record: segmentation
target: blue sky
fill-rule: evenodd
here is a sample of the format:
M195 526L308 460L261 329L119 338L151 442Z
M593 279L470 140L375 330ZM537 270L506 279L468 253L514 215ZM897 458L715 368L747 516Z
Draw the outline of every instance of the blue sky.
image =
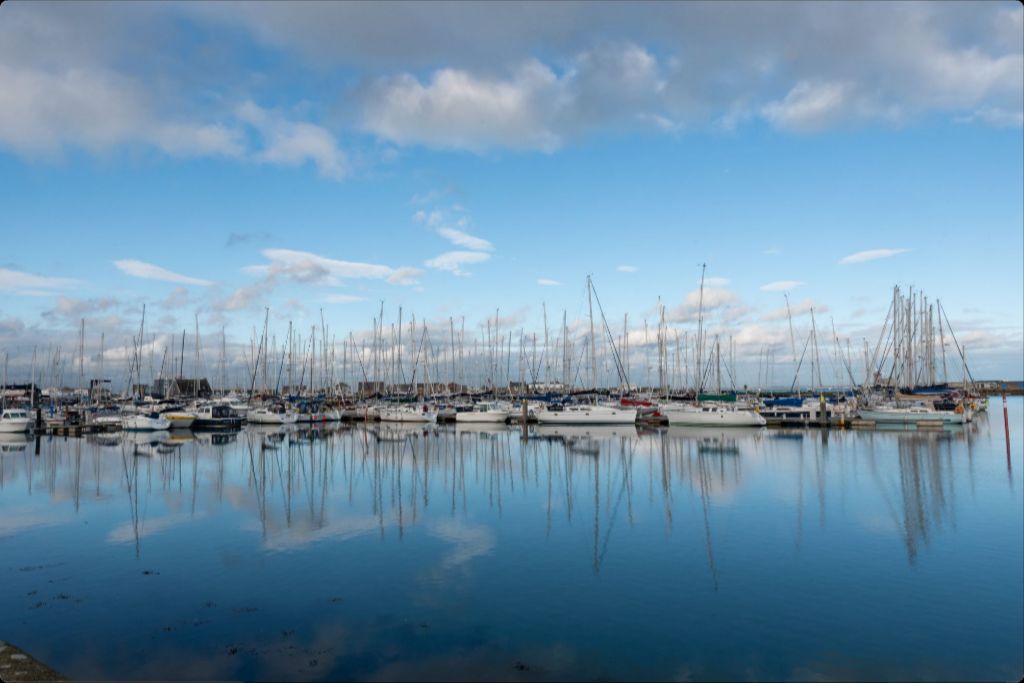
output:
M856 349L877 336L895 285L913 287L942 302L978 376L1020 378L1024 373L1024 184L1022 8L1017 3L510 4L158 4L13 2L0 7L0 224L9 245L0 259L0 346L22 372L34 346L75 346L78 326L85 317L91 364L106 333L108 361L137 328L143 302L147 307L147 338L166 344L166 335L198 324L206 337L225 329L235 356L270 306L273 328L283 335L289 319L306 331L323 317L338 339L369 329L383 299L388 323L402 312L446 327L450 315L474 329L499 308L505 333L542 334L542 301L554 328L564 309L572 322L586 313L585 278L590 273L617 336L626 312L638 344L645 319L654 326L660 296L672 329L693 334L692 296L707 262L707 307L713 331L734 339L748 380L765 348L789 348L784 293L788 293L798 331L809 328L808 308Z

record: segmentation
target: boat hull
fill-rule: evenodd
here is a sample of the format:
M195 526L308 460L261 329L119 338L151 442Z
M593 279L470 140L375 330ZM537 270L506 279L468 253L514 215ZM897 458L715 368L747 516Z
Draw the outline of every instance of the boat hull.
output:
M757 427L766 425L766 419L756 412L751 410L714 409L708 410L692 407L664 407L659 410L668 420L670 425L677 426L707 426L730 427Z

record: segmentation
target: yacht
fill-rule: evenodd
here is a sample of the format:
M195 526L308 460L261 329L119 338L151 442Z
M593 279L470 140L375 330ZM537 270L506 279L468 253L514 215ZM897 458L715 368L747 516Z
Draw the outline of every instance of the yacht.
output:
M472 410L466 411L454 411L454 419L457 424L470 423L503 423L507 421L511 412L495 402L481 402L474 405Z
M659 412L667 418L670 425L699 426L716 426L739 427L762 426L766 425L766 420L757 411L745 408L736 404L702 403L694 405L681 403L667 403L659 406Z
M396 404L397 405L383 405L378 408L379 419L383 422L436 423L437 412L424 404L420 406Z
M247 422L254 424L266 424L275 425L294 424L297 420L297 414L289 410L282 404L277 404L269 406L250 409L247 416Z
M145 414L142 413L122 416L121 421L122 428L126 431L161 431L169 429L171 425L170 421L158 413L154 413Z
M970 420L970 409L966 410L961 406L952 411L936 410L923 404L918 404L906 407L901 407L893 405L879 405L869 409L860 409L859 414L861 419L873 421L877 424L902 424L907 425L925 421L941 421L945 424L958 425L964 424Z
M23 433L29 431L32 425L32 420L27 411L19 409L5 409L0 416L0 433Z
M530 411L539 424L558 424L569 425L600 424L635 424L637 416L637 407L616 407L601 405L584 405L570 405L559 408L550 407L540 410Z

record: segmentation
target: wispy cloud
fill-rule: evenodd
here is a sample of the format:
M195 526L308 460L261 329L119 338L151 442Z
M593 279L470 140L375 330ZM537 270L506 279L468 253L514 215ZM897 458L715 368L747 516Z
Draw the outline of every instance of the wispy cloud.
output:
M453 228L444 227L439 229L438 232L441 236L447 239L457 246L464 247L468 249L480 251L493 251L494 247L492 243L486 240Z
M41 276L5 268L0 268L0 291L34 294L38 290L62 290L81 286L82 282L72 279L55 277Z
M335 294L333 295L329 295L323 299L326 303L345 304L364 301L367 300L363 297L355 295Z
M887 258L910 251L909 249L901 248L887 248L881 249L866 250L854 253L843 258L838 262L842 264L859 263L878 259Z
M178 274L157 265L135 260L117 260L113 263L118 269L127 274L137 278L184 284L188 284L200 286L208 286L214 283L211 281Z
M777 247L772 247L767 249L762 252L766 255L778 255L782 253L782 249Z
M408 267L394 268L384 265L333 259L309 252L278 248L264 249L261 254L270 261L266 264L247 266L245 271L272 277L281 277L303 284L337 286L347 279L384 279L394 284L413 284L417 275L422 271Z
M537 279L537 284L543 286L561 286L562 284L561 282L556 280L544 278Z
M765 284L760 287L760 291L767 291L774 292L791 290L801 286L806 283L801 281L789 280L777 281Z
M630 265L620 265L615 269L619 272L628 273L633 273L637 271L637 267Z
M490 259L491 255L485 252L463 251L449 251L425 262L425 265L430 268L447 271L460 276L470 274L462 270L462 266L466 264L482 263Z
M231 232L228 237L226 243L227 248L251 242L267 240L271 237L270 233L262 231L256 232Z

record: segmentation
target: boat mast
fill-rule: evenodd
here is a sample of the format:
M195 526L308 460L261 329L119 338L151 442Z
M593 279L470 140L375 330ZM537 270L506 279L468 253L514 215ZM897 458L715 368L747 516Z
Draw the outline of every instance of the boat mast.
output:
M697 355L696 364L696 368L697 376L695 384L696 394L695 398L699 400L699 396L703 388L702 348L703 340L703 291L706 267L706 263L701 263L702 270L701 277L699 295L698 322L698 330L696 350Z
M588 302L589 328L590 360L591 360L591 388L596 391L597 386L596 363L596 352L594 334L594 329L592 309L592 288L591 277L588 273L587 280Z

